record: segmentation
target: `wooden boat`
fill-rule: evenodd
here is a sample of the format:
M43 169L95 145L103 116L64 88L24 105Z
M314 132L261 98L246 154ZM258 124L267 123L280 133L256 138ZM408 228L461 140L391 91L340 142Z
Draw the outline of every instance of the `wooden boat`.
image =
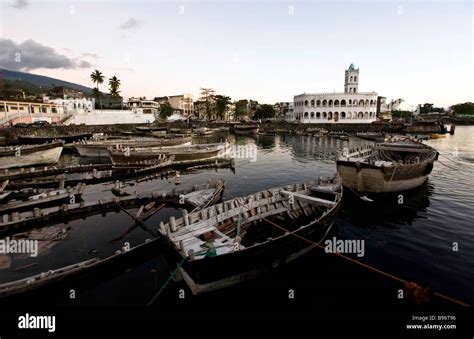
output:
M8 203L0 205L0 215L3 215L17 211L31 210L32 209L45 206L58 205L64 202L71 202L80 201L81 197L86 185L84 184L79 184L74 188L62 189L36 194L30 196L27 201L9 201Z
M103 164L79 166L70 167L65 172L63 168L33 172L38 175L32 178L22 175L23 176L15 175L16 180L9 179L8 189L24 189L30 187L43 188L75 186L80 183L89 185L109 182L113 182L117 180L136 179L151 175L155 175L162 172L162 170L173 165L175 157L165 155L156 159L130 163L112 164ZM40 176L39 173L44 173L44 176ZM26 172L23 174L28 174L32 172Z
M234 128L234 133L240 135L246 135L250 134L251 135L255 135L257 134L259 130L259 126L257 125L235 125Z
M165 126L138 126L134 129L140 132L146 132L163 131L167 131L167 127Z
M395 142L371 145L351 150L346 154L339 155L336 160L337 166L337 170L343 181L343 185L359 192L370 192L375 193L404 191L417 187L423 184L432 170L434 163L438 157L438 152L434 149L421 143L407 139L403 139Z
M62 140L66 143L71 143L82 140L87 140L91 138L93 134L91 133L83 133L79 134L68 135L50 136L40 136L32 135L18 136L18 143L31 145L32 144L39 144L50 143L56 140Z
M104 268L114 265L128 265L132 259L140 261L143 257L152 257L164 242L164 237L159 236L151 239L146 239L143 243L126 250L123 247L116 250L115 254L102 259L96 257L81 262L66 266L14 281L0 284L0 298L3 298L34 290L46 286L50 286L68 279L75 279L82 274L88 272L103 272ZM208 182L207 184L195 187L188 195L194 192L194 198L187 199L195 212L212 205L221 200L222 195L225 185L224 181ZM199 188L205 191L205 197L199 197ZM146 221L147 217L140 216L136 219L142 222ZM152 212L146 215L151 216Z
M444 138L447 136L444 134L437 134L434 133L430 134L430 139L439 139Z
M164 156L174 156L174 163L177 164L192 160L199 160L210 159L224 156L229 149L230 146L228 142L222 143L198 144L187 146L178 146L149 148L143 148L131 147L123 149L108 149L113 163L120 163L132 161L138 161L148 159L155 159Z
M176 262L183 263L177 270L195 295L230 286L251 279L280 265L296 259L311 250L314 246L303 239L321 242L332 227L341 204L342 194L341 179L337 175L330 178L265 190L242 198L236 198L193 213L184 213L182 218L176 219L172 217L168 224L160 223L160 232L168 239L173 251Z
M196 128L192 131L196 134L200 136L207 136L215 134L218 131L215 129L210 129L206 127L199 127L201 128Z
M384 133L370 132L360 132L356 134L357 136L358 137L362 139L377 142L384 142L386 141L386 137Z
M344 139L340 137L349 137L351 136L347 133L342 131L330 131L328 134L328 136L335 138Z
M178 136L178 137L150 140L128 139L121 139L107 140L96 142L84 142L75 144L76 151L83 157L96 157L100 158L102 157L109 158L110 156L108 148L113 147L119 149L123 149L127 147L134 147L151 148L182 145L188 144L192 141L192 137L184 137Z
M204 195L213 201L218 198L208 192L210 188L212 192L221 195L225 184L222 180L220 180L201 185L195 185L191 187L180 189L174 189L168 192L158 191L151 192L150 194L133 194L122 197L108 197L100 199L97 201L78 201L74 202L70 201L61 205L42 208L31 208L30 210L8 213L3 214L0 224L0 234L17 231L21 228L26 228L39 225L44 226L48 224L60 221L65 223L72 220L89 216L113 211L118 212L122 210L144 206L152 202L159 204L164 203L182 207L196 208L198 200L194 195L187 195L193 192L202 191Z
M179 134L190 135L192 132L192 130L188 128L171 128L168 130L170 134Z
M52 164L57 163L62 151L64 143L63 141L56 141L58 142L47 143L39 145L11 146L13 147L0 147L0 169L17 168L45 164Z

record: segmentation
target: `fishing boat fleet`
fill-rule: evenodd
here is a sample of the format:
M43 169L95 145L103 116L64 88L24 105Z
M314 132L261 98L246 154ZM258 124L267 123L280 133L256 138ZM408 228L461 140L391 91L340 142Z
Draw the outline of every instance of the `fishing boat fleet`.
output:
M114 240L119 241L138 226L152 237L136 247L118 250L109 257L92 259L0 285L0 297L11 296L65 280L87 271L114 265L139 253L156 251L158 247L164 246L170 249L170 260L175 266L176 279L184 281L195 295L235 285L258 276L303 256L324 240L333 227L342 203L344 188L360 193L387 193L405 191L422 185L427 179L438 157L437 151L418 140L403 138L388 141L378 135L360 135L380 142L353 149L347 149L336 156L336 172L331 177L316 177L312 181L289 184L222 201L225 184L224 180L212 181L179 190L163 191L159 190L146 194L126 191L127 181L150 180L170 175L180 180L179 172L164 172L165 168L175 165L188 165L225 158L231 146L229 142L193 144L194 136L208 134L208 129L188 130L164 130L151 127L137 131L148 134L146 138L124 137L79 139L67 144L68 149L74 149L80 157L108 158L111 162L107 163L62 167L48 166L39 169L32 166L57 163L66 142L51 140L42 144L5 147L0 150L0 170L0 232L2 236L25 232L51 224L99 214L124 213L132 219L131 226ZM83 194L87 186L105 182L114 183L113 196L92 200L84 199ZM182 212L180 217L173 216L149 228L144 222L167 205L178 206ZM235 126L235 134L259 134L258 125ZM328 135L345 140L348 135L344 133L331 133L318 129L307 132L323 136Z

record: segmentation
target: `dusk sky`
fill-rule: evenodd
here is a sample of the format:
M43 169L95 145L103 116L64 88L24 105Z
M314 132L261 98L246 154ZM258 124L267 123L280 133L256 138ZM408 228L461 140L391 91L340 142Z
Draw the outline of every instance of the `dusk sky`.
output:
M402 2L348 1L333 2L311 1L158 1L75 1L71 2L19 0L13 1L2 0L0 10L0 67L55 77L93 87L89 75L96 67L108 77L115 75L122 81L122 95L153 97L191 92L197 97L200 87L210 87L235 99L251 98L263 103L293 100L293 95L302 93L343 91L344 69L353 63L360 68L359 92L374 91L390 99L403 98L406 109L419 103L431 102L438 106L448 106L457 102L474 101L473 43L474 31L472 1ZM23 57L20 62L15 62L15 51L20 51Z

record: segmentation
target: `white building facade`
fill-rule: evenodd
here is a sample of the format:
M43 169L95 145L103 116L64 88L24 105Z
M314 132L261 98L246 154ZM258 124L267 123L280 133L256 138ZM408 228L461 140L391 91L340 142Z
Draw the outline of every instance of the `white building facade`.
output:
M352 63L345 72L345 79L344 92L340 93L306 93L294 96L293 111L286 114L286 120L291 121L298 121L302 123L373 123L377 118L377 92L358 92L359 75L359 71Z
M64 98L66 99L59 98L51 99L46 97L42 100L46 103L50 103L63 106L65 114L81 114L93 112L95 108L95 99L89 98Z

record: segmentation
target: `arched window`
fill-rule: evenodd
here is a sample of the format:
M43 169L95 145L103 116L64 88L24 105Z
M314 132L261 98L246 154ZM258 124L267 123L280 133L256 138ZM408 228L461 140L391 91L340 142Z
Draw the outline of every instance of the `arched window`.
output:
M350 77L350 82L354 81L353 80L353 76Z
M363 112L359 112L358 114L358 118L361 119L363 118Z
M346 116L345 112L341 112L340 115L341 119L345 119L346 117Z
M351 105L352 105L352 101L353 100L349 99L348 104Z
M321 106L321 100L317 100L316 102L316 106L319 107Z
M357 82L357 76L354 76L354 82Z
M328 112L328 120L332 120L333 116L332 112Z
M334 106L338 107L339 105L339 100L336 99L334 102Z
M327 106L327 100L323 100L322 102L322 106L325 107Z
M349 93L352 93L352 88L349 88Z
M327 113L325 112L322 113L323 119L327 118Z
M313 107L314 107L315 102L313 98L310 103L312 108Z
M364 101L362 100L359 101L359 106L363 106L362 107L364 106Z
M334 106L333 105L333 100L329 100L328 105L330 107Z
M368 98L365 102L365 106L369 107L367 106L369 106L369 101Z
M341 107L345 107L346 106L346 102L343 98L340 103Z
M310 118L313 119L314 119L314 112L311 112L310 114Z
M374 104L374 100L370 100L370 105L373 106Z
M304 103L305 106L308 106L308 100L305 100Z
M367 111L366 113L365 111L364 115L364 119L368 119L369 116Z
M319 119L321 118L321 113L319 112L316 113L316 118Z
M308 112L305 112L304 115L304 119L307 119L308 117Z

